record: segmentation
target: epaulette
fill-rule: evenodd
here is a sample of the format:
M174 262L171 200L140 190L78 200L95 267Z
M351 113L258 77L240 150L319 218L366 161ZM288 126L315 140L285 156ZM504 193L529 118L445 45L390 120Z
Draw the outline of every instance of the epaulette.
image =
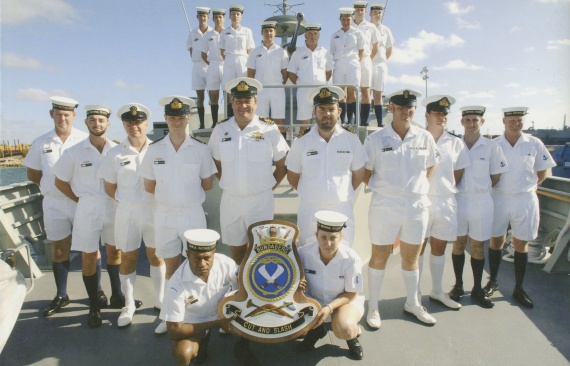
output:
M275 123L274 121L269 118L265 117L259 117L259 120L266 123L270 125L274 125Z
M356 132L350 125L342 124L341 123L341 127L347 131L351 133L356 134Z
M149 146L160 141L166 137L167 135L164 136L156 140L149 144Z
M312 126L309 127L302 132L300 133L298 137L301 137L307 134L311 130Z
M460 136L456 135L456 134L451 132L447 130L446 130L450 135L460 138Z
M231 117L229 117L227 118L217 122L216 125L219 124L220 124L229 120Z
M204 144L206 143L197 138L193 136L190 136L190 138L200 143Z

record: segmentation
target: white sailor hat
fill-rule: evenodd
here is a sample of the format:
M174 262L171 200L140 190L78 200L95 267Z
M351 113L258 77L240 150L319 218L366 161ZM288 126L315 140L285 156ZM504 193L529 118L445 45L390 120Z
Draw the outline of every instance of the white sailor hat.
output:
M383 3L372 3L374 4L370 4L370 10L383 10L385 8L385 4Z
M434 95L426 98L422 101L422 105L425 107L427 112L431 111L449 113L450 111L450 106L455 103L455 98L451 96L447 95Z
M211 10L213 15L220 14L225 15L226 11L225 9L219 8L212 8Z
M204 252L208 252L216 249L217 243L221 236L216 231L208 229L192 229L184 232L184 236L186 240L187 244L187 249L193 251Z
M49 98L52 102L52 109L56 109L68 111L73 111L78 106L78 102L75 100L70 98L57 96L53 96Z
M348 217L344 214L333 211L329 211L323 210L315 213L315 217L317 220L317 230L321 230L329 232L338 232L345 228Z
M508 108L503 108L502 110L504 114L504 117L515 116L525 116L527 113L528 107L510 107Z
M354 8L346 7L340 7L339 10L341 17L344 16L352 16L354 12Z
M243 13L244 9L244 7L243 5L235 4L230 4L229 7L229 11L238 11L242 13Z
M229 94L236 97L241 98L239 97L248 98L254 96L263 89L262 85L258 80L251 78L245 77L242 77L231 80L226 83L224 90Z
M402 106L406 106L411 107L416 105L417 97L421 97L423 93L410 89L403 89L392 93L388 97L391 103Z
M165 114L172 116L181 116L190 114L191 108L195 107L196 105L195 101L191 98L180 96L167 96L160 99L159 102L160 105L165 107Z
M345 94L342 88L335 86L325 86L321 87L317 87L310 90L307 99L312 102L314 106L322 104L335 104L344 98Z
M314 30L320 31L321 29L321 24L308 24L306 25L305 26L305 31Z
M366 1L354 1L354 9L361 8L366 8L368 4Z
M98 105L92 104L94 105L88 105L84 106L85 111L86 109L86 114L87 116L94 115L101 115L107 117L105 118L109 118L113 110L109 107L104 105Z
M198 14L209 14L210 12L210 8L206 7L196 7L197 13Z
M145 121L151 119L151 113L149 109L145 106L139 103L127 103L119 108L115 115L124 122L135 123Z
M264 21L263 23L262 21L261 28L263 29L267 28L271 28L275 29L277 24L277 22L275 21Z
M462 116L469 115L474 115L483 116L486 110L485 106L473 105L471 106L465 106L460 108L461 112L462 112Z

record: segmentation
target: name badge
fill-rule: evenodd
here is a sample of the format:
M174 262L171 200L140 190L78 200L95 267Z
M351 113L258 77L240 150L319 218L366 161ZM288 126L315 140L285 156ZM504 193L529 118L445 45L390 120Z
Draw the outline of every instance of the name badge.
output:
M316 271L315 270L305 269L305 271L304 269L305 273L312 274L316 274Z
M223 142L230 141L233 139L230 137L226 137L228 138L224 138L220 141Z
M306 155L308 156L317 155L318 155L318 151L314 150L310 150L312 151L308 151Z
M124 166L129 164L132 162L129 160L127 160L122 162L121 161L120 166Z
M90 162L84 162L86 163L82 163L81 166L82 167L91 167L92 165L92 163Z
M302 60L308 59L308 56L304 56L303 55Z
M262 57L263 55L262 54L258 54L257 56L256 54L256 58Z
M44 155L46 153L51 153L53 150L51 148L47 148L43 150Z
M336 39L341 38L339 37L341 36L337 35L333 38Z
M383 148L382 151L382 152L393 151L393 148L391 147L385 147L387 148Z
M166 163L164 160L154 160L154 164L157 165L162 165Z
M350 151L339 150L338 152L337 150L337 153L346 154L350 154Z

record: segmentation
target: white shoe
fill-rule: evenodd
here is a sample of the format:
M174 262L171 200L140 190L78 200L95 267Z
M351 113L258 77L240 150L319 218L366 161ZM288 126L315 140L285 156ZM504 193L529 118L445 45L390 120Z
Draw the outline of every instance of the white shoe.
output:
M118 327L125 327L131 324L136 308L134 306L132 307L123 307L122 310L121 314L119 315L117 323Z
M412 306L410 305L406 302L404 306L404 311L413 315L419 320L423 323L432 325L436 323L436 319L428 313L425 307L421 306Z
M447 293L436 294L435 292L431 291L430 295L430 299L439 302L449 308L454 309L459 309L463 306L461 304L452 300Z
M156 328L154 332L156 333L154 334L162 334L167 333L167 328L166 321L161 321L159 325Z
M369 311L367 315L367 323L371 329L379 329L381 326L381 320L380 315L378 310L374 310L371 312Z

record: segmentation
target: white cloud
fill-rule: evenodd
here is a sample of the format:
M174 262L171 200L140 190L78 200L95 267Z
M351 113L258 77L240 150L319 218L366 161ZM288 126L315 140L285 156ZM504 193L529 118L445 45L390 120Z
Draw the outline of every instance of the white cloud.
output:
M530 87L526 87L522 89L517 93L513 95L513 97L518 98L525 98L530 96L543 95L556 95L559 91L553 88L545 88L541 89Z
M458 17L457 20L458 27L464 29L480 29L480 23L477 21L472 21L470 22Z
M55 70L54 66L44 65L38 60L34 58L17 54L12 52L5 52L0 55L1 60L1 64L6 67L17 68L29 69L34 70Z
M404 74L398 77L388 75L387 80L391 86L391 89L395 90L403 88L413 87L424 94L426 84L421 75L412 75ZM428 89L441 87L441 83L432 82L428 80Z
M555 4L556 3L569 3L570 1L570 0L535 0L536 2L543 3Z
M140 89L144 88L144 85L140 83L135 83L131 84L121 79L117 79L115 83L115 86L121 89L126 89L131 90L136 89Z
M516 33L521 31L523 29L517 26L515 26L510 29L510 33Z
M60 89L54 89L51 91L46 91L42 89L36 88L24 88L22 89L18 89L16 93L17 98L21 100L31 101L36 102L42 102L49 101L49 97L54 95L63 96L68 96L68 93Z
M495 98L495 92L493 91L489 91L471 92L466 90L462 90L457 93L457 95L459 95L461 100L470 99L486 99Z
M466 14L474 10L474 6L468 6L464 8L461 8L459 3L455 1L450 2L444 3L444 5L447 9L450 14L455 15L461 15Z
M434 69L437 70L474 70L474 71L483 69L482 68L482 67L475 65L471 64L467 64L465 61L458 59L454 60L450 60L446 65L442 66L435 66Z
M521 84L517 83L513 83L515 82L507 84L504 86L507 88L517 88L521 87Z
M72 24L78 21L80 17L75 8L64 0L3 0L1 3L1 23L16 25L30 22L38 20L46 20L51 22L65 25Z
M395 63L404 64L412 64L422 60L428 57L426 52L429 48L436 47L454 47L462 45L465 41L457 35L453 34L447 39L444 36L422 30L414 37L408 39L403 42L401 48L394 48L394 51L390 61Z
M558 46L570 46L570 39L562 39L564 40L560 40L548 41L546 48L546 49L551 50L556 50L561 48Z

